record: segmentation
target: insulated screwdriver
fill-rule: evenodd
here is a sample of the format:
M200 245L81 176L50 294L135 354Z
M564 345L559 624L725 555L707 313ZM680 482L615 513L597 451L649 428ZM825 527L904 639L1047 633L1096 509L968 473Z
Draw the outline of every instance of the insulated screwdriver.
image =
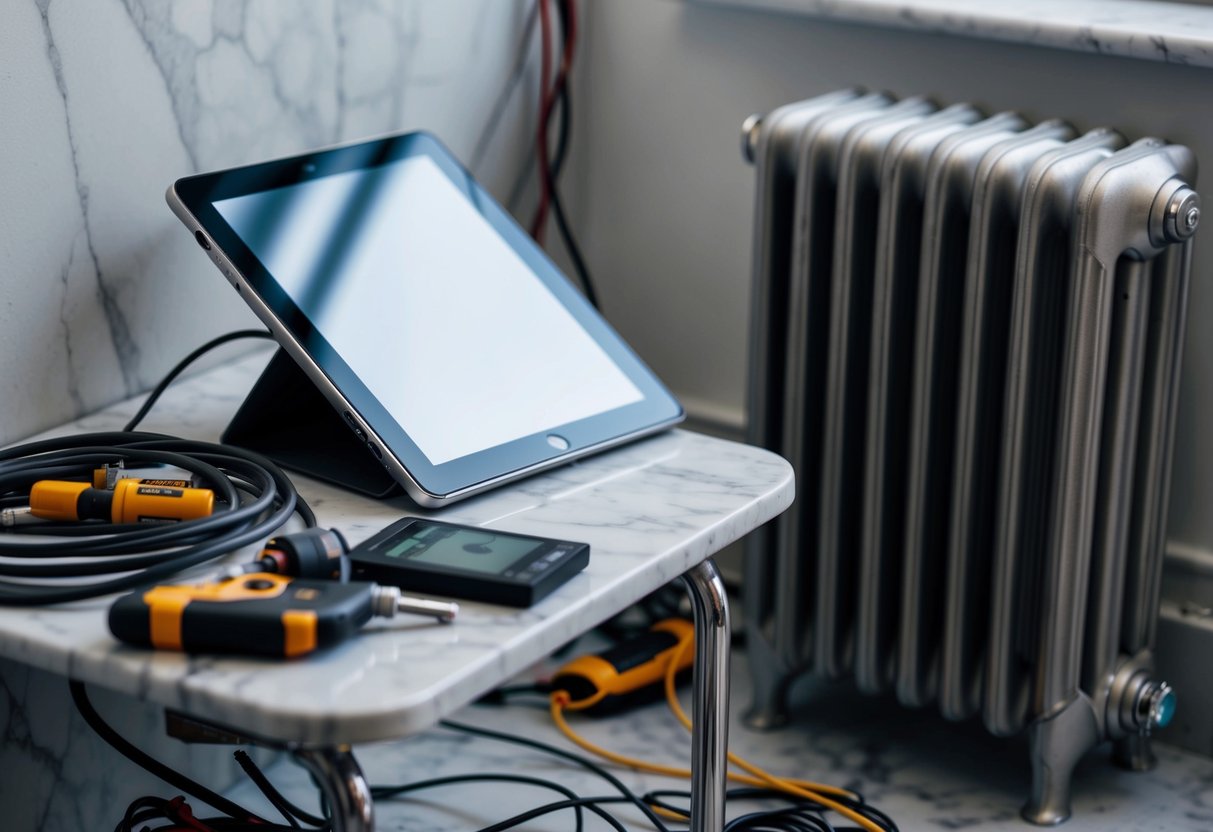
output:
M360 581L345 583L322 580L300 579L267 572L257 572L206 584L158 586L118 598L109 611L109 625L114 637L132 645L185 651L248 654L294 658L340 643L350 637L373 617L392 617L398 613L422 614L449 623L458 612L458 604L403 596L398 588Z

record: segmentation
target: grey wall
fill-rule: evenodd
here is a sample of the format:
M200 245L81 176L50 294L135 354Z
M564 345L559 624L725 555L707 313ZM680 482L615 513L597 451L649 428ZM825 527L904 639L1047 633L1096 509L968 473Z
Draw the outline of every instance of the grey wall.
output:
M524 0L350 0L298 3L211 1L102 0L83 3L13 0L4 4L0 40L0 437L8 442L147 388L180 356L212 334L257 323L168 211L162 194L174 179L199 170L242 164L382 132L425 126L467 160L508 72L528 6ZM531 137L529 98L518 95L477 172L498 193L506 188Z
M589 64L579 121L583 183L591 199L580 202L582 231L608 316L696 414L735 430L743 424L753 172L739 154L739 124L746 115L831 90L858 84L902 95L926 93L943 102L973 101L990 112L1015 108L1035 120L1061 115L1082 128L1112 124L1132 138L1156 134L1191 146L1207 166L1213 166L1213 70L977 40L817 21L809 18L650 0L614 0L589 5ZM1197 239L1171 513L1171 538L1206 550L1213 549L1213 514L1205 505L1213 496L1213 433L1205 429L1213 414L1213 290L1208 279L1213 261L1213 233L1206 228Z

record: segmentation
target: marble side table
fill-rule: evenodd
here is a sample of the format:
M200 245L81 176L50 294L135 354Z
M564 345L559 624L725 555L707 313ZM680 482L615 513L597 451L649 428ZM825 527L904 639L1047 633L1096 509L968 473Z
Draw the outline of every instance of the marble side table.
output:
M377 502L301 477L292 478L323 526L338 528L355 544L407 513L489 528L588 542L592 552L588 568L533 608L521 610L464 601L458 620L449 626L403 617L373 623L351 642L294 662L141 651L116 642L105 627L109 598L39 609L0 609L0 656L67 677L128 694L189 720L196 720L293 753L317 776L335 812L335 832L364 832L374 827L370 794L349 745L402 737L424 729L671 580L681 577L690 592L695 613L695 646L692 829L716 832L722 827L728 699L729 613L723 587L710 555L783 511L794 498L793 474L787 462L766 451L677 429L534 477L436 512L422 511L402 497ZM214 441L269 357L261 353L177 383L139 428ZM139 404L131 400L62 427L51 434L117 429ZM248 560L249 550L232 555L232 562Z

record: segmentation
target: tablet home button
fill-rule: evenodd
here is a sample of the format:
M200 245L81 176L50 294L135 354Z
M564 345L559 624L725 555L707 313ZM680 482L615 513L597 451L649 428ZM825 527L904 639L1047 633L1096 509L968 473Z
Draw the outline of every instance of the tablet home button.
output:
M567 450L570 446L569 441L563 437L556 434L549 434L546 438L549 445L558 450L562 451Z

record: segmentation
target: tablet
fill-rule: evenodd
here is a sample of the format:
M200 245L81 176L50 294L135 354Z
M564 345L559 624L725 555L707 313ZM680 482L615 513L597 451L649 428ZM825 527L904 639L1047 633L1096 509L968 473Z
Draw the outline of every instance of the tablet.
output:
M546 468L673 426L685 416L679 403L534 242L431 134L416 132L178 180L168 191L167 201L219 269L394 479L422 506L436 507Z

